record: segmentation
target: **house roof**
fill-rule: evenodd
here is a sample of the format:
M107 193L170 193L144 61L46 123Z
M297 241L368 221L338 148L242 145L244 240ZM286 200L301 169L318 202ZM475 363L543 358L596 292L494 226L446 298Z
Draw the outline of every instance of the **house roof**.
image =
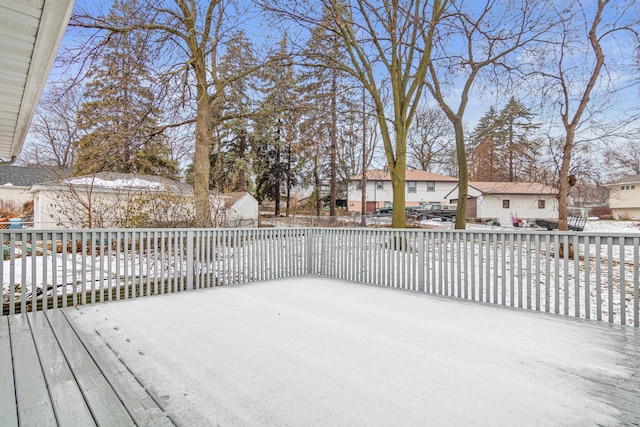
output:
M50 181L42 183L38 187L47 188L72 185L73 186L99 188L105 190L152 190L159 191L176 190L184 192L191 192L192 188L189 184L183 183L170 179L162 177L146 175L114 172L101 172L94 175L89 175L73 177L61 180Z
M482 194L511 195L557 195L559 191L555 188L541 183L529 182L469 182L469 188L473 188ZM458 185L444 197L449 199L451 195L457 197L458 192Z
M406 170L406 181L424 181L457 182L458 178L433 173L420 170ZM367 180L387 181L391 181L390 173L382 170L371 170L366 173ZM352 180L362 180L362 173L349 178Z
M484 194L505 194L528 195L556 195L559 191L555 188L541 183L529 182L470 182L469 186L474 188Z
M0 185L10 185L22 187L30 187L35 184L54 179L56 177L56 173L52 170L48 168L36 166L24 166L0 165Z
M632 184L640 183L640 175L631 175L633 176L628 176L617 181L612 183L607 184L604 186L613 186L623 184Z
M248 194L247 192L236 192L232 193L225 193L225 196L229 197L225 200L225 209L229 209L234 206L237 202Z
M0 6L0 161L9 162L14 160L20 153L41 94L45 85L74 5L75 0L2 0Z

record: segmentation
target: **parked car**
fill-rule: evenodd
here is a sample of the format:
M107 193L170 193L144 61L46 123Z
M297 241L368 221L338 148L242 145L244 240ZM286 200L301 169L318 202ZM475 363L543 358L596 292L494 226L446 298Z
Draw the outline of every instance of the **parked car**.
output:
M414 213L416 220L435 219L439 219L445 221L451 221L455 220L456 212L456 206L454 205L444 206L440 203L430 203L421 208L415 209Z
M373 216L388 216L392 215L393 211L393 208L391 207L381 207L383 208L378 208L373 211Z

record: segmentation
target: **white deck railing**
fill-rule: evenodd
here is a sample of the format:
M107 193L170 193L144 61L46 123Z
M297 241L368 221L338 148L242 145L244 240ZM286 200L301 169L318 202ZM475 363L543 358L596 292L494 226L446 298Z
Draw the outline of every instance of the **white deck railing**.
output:
M130 298L215 286L311 274L508 306L630 325L639 326L639 271L640 235L547 232L519 230L510 231L492 230L486 231L292 228L288 229L134 230L57 231L6 231L1 233L5 244L5 261L0 266L0 275L3 279L3 314L23 312L34 308L44 309Z

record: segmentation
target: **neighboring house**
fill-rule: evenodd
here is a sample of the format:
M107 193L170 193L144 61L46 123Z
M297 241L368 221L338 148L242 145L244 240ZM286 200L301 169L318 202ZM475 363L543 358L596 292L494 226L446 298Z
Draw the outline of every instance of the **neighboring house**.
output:
M609 190L609 205L615 219L640 220L640 175L634 175L622 179L614 183L605 185Z
M29 191L32 185L53 179L57 176L52 170L43 167L31 166L22 166L0 165L0 201L4 204L13 204L16 208L20 208L24 204L33 200L33 196Z
M195 207L192 187L188 184L165 178L152 176L106 172L102 172L95 175L76 177L33 185L31 191L34 201L34 228L87 228L174 227L187 227L195 224ZM257 203L251 196L211 195L212 217L216 226L227 226L227 218L238 223L245 219L257 222ZM233 198L228 212L225 208Z
M31 189L34 202L34 228L106 228L135 226L146 221L169 222L179 223L193 215L193 208L187 206L193 197L190 185L160 177L108 172L101 173L46 182L34 185Z
M446 197L457 185L457 178L437 174L419 170L407 170L405 188L405 206L419 206L436 202L446 202ZM379 207L390 206L393 200L393 194L390 174L384 171L374 170L366 172L366 190L367 212ZM349 178L348 195L348 207L349 211L361 212L362 203L362 175L356 175Z
M493 220L498 222L502 225L512 224L512 218L528 221L539 219L558 219L558 210L557 189L541 183L521 182L469 182L467 217L482 220ZM446 196L453 203L457 203L458 191L457 185L454 190Z
M221 222L227 227L258 227L258 212L259 204L257 200L248 193L244 192L217 194L212 196L212 204L222 209L218 211L222 214Z

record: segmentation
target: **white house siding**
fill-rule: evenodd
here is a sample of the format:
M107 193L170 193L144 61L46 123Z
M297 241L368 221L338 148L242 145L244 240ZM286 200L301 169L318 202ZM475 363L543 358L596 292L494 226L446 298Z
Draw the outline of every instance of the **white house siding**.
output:
M34 229L68 229L86 226L86 224L75 223L73 217L80 218L86 208L80 207L82 203L87 203L88 197L81 188L74 196L70 196L67 188L43 188L35 185L33 191L34 203ZM101 213L95 215L103 220L98 223L94 223L94 227L115 227L115 221L121 213L119 206L128 203L130 197L134 197L140 193L119 193L95 188L91 195L91 201L95 211Z
M614 218L619 219L640 220L640 183L630 183L628 184L618 184L610 186L609 208L611 208Z
M405 184L405 206L418 206L422 203L432 203L436 202L445 203L449 201L444 197L457 186L457 182L453 181L444 182L438 181L434 181L434 191L428 191L428 181L416 181L416 193L409 193L408 189L409 183ZM392 186L390 181L380 181L382 184L382 188L378 188L376 182L367 181L366 190L366 199L369 207L373 201L376 207L382 207L386 204L391 204L393 200ZM351 181L348 190L348 210L351 211L361 212L361 208L362 204L361 200L362 196L361 191L356 181Z
M259 204L255 198L248 194L246 194L236 201L231 207L227 209L227 226L232 227L258 227L258 216Z
M33 200L33 198L29 191L29 187L16 186L10 185L0 185L0 200L7 202L13 202L19 208L27 202Z
M501 225L510 225L512 216L527 221L538 219L558 219L558 202L556 197L549 195L516 195L512 194L496 195L489 194L479 196L477 202L477 217L480 219L497 219ZM539 200L544 200L545 208L542 209L538 207ZM503 200L509 200L509 208L503 208Z

